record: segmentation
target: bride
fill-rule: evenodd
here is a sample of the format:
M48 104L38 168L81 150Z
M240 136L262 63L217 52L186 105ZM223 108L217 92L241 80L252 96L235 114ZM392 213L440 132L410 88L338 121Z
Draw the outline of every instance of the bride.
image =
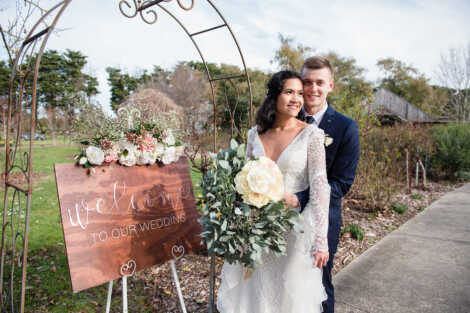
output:
M294 193L310 188L309 202L302 213L303 234L292 231L286 235L288 240L287 255L280 257L265 253L262 257L263 263L256 268L251 277L247 277L244 268L238 264L223 264L221 276L221 283L218 293L217 306L220 313L313 313L322 311L321 304L327 298L322 283L322 268L329 259L327 237L329 196L330 190L327 179L325 158L324 133L314 125L310 125L295 119L303 104L303 85L299 74L289 71L282 71L273 75L267 84L268 92L265 100L256 117L257 125L248 131L247 158L266 156L276 162L282 172L286 192L284 198L287 206L298 207L299 203Z

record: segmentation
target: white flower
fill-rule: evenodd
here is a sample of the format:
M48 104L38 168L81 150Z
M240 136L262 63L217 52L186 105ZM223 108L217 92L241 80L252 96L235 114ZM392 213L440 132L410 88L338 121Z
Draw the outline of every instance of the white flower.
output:
M138 165L144 165L151 164L155 163L155 159L151 151L136 151L136 161Z
M246 177L250 190L256 193L262 194L266 194L268 192L271 185L274 180L274 178L264 167L260 166L255 166L247 175Z
M174 146L166 148L161 159L162 163L166 165L170 164L170 163L174 162L178 159L176 155L176 150Z
M172 133L171 129L165 129L163 132L162 137L162 141L168 146L174 146L175 144L175 139Z
M103 163L104 159L105 156L103 151L99 148L94 146L90 146L86 149L85 153L89 163L93 165L100 165Z
M136 155L136 151L138 150L130 150L124 149L121 154L119 160L120 164L127 166L132 166L136 164L137 162Z
M165 151L165 148L163 144L161 143L156 143L154 148L153 151L152 151L156 159L158 159L162 156Z
M270 199L270 198L265 195L252 192L242 196L244 202L248 203L248 204L256 206L258 208L260 208L264 206L269 203Z
M259 208L265 205L270 201L279 201L283 198L284 190L282 175L276 164L270 158L262 157L258 160L248 161L239 173L235 176L235 183L237 192L241 194L245 202Z
M183 146L177 146L176 149L176 155L179 157L184 155L185 150L185 146L181 145Z
M326 133L325 135L324 144L326 147L332 144L333 142L333 138L329 137Z
M79 160L79 164L82 165L86 164L87 160L88 161L86 157L81 157Z
M125 140L123 140L119 142L119 149L123 154L126 149L129 152L135 153L136 150L137 152L137 146Z

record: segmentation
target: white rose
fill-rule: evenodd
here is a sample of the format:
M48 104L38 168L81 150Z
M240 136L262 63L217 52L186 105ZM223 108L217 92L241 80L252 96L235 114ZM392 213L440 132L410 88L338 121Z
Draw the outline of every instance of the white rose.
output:
M137 146L125 140L119 142L119 149L123 154L126 149L129 152L135 153L136 150L137 152Z
M161 157L165 151L165 148L163 144L161 143L157 143L156 142L155 147L152 152L153 152L156 157L157 158Z
M166 148L161 159L162 163L166 165L167 165L177 160L175 147L170 147Z
M92 146L90 146L86 149L85 153L89 163L95 165L100 165L103 163L104 159L105 156L103 151L100 148Z
M150 151L137 151L136 156L137 163L138 165L142 165L153 164L155 161L155 159ZM153 163L150 162L153 160Z
M165 129L163 133L163 138L162 140L166 145L171 146L175 145L175 139L172 133L171 129Z
M85 157L81 157L79 160L79 164L82 165L86 164L87 160L87 158Z
M181 145L183 146L177 146L176 149L176 155L179 157L184 155L185 150L185 146Z
M247 175L247 181L250 188L253 192L261 194L267 194L271 187L274 182L274 178L271 173L266 170L266 167L262 166L256 166L250 170L250 171Z
M238 193L242 194L242 195L246 194L250 192L250 189L246 178L247 174L247 171L243 171L242 169L236 176L234 180L236 189Z
M131 166L135 165L137 161L135 153L137 151L133 150L130 151L126 149L121 153L119 160L120 164L127 166Z
M272 187L270 191L268 192L267 196L272 200L276 202L280 201L283 199L284 195L284 188L282 180L282 176L280 180L276 180L276 183L272 185Z
M284 188L282 175L276 163L265 157L261 157L260 159L247 162L242 169L236 176L234 181L237 192L242 194L244 201L258 207L265 205L271 200L276 202L282 200L284 193Z
M252 192L249 193L243 196L243 201L258 208L260 208L269 203L270 199L265 195Z

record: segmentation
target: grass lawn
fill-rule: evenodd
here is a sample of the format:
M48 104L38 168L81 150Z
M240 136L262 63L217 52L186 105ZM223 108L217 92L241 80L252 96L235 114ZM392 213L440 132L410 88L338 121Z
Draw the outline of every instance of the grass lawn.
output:
M30 219L29 251L26 298L26 312L52 312L56 313L87 312L105 312L107 289L107 284L74 294L72 292L67 263L62 229L53 167L53 163L73 162L72 157L77 151L75 146L37 147L33 153L33 166L34 172L39 174L37 181L34 185ZM146 299L139 295L143 284L132 277L128 279L129 289L129 308L131 312L151 312L151 306L145 304ZM122 312L122 305L120 289L121 282L114 285L112 312ZM191 177L195 186L195 194L199 193L198 183L202 177L199 173L192 171ZM0 153L0 165L4 167L4 153ZM3 200L3 190L1 194Z

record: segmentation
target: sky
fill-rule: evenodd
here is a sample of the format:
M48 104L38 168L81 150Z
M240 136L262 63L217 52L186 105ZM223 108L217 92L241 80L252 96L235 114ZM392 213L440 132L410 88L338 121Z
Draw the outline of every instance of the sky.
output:
M380 74L376 65L378 58L392 57L416 68L434 83L441 56L451 48L458 48L470 44L470 0L333 0L326 1L308 0L211 0L229 24L241 48L247 67L275 72L276 66L271 61L279 44L278 34L293 37L295 42L314 48L315 53L334 51L341 56L356 59L357 65L366 69L366 78L374 83ZM138 14L135 18L127 18L119 12L119 0L73 0L65 10L57 25L59 31L50 38L46 48L62 51L66 49L78 50L88 57L87 72L98 77L100 94L97 99L105 109L109 110L109 88L107 84L105 68L109 66L119 67L133 75L146 68L151 70L155 64L170 70L179 61L200 60L199 54L183 29L163 10L156 8L157 20L152 26L144 23ZM226 63L241 66L243 62L227 27L213 31L193 37L200 47L207 62ZM194 0L194 10L186 11L179 7L177 0L161 3L184 24L188 31L192 33L222 24L222 20L207 0ZM0 5L0 24L5 25L15 14L15 0L1 0ZM50 8L59 1L39 0L44 8ZM0 51L0 59L7 58L3 47ZM192 0L179 0L184 5L190 4ZM133 6L133 1L128 0L129 5Z

